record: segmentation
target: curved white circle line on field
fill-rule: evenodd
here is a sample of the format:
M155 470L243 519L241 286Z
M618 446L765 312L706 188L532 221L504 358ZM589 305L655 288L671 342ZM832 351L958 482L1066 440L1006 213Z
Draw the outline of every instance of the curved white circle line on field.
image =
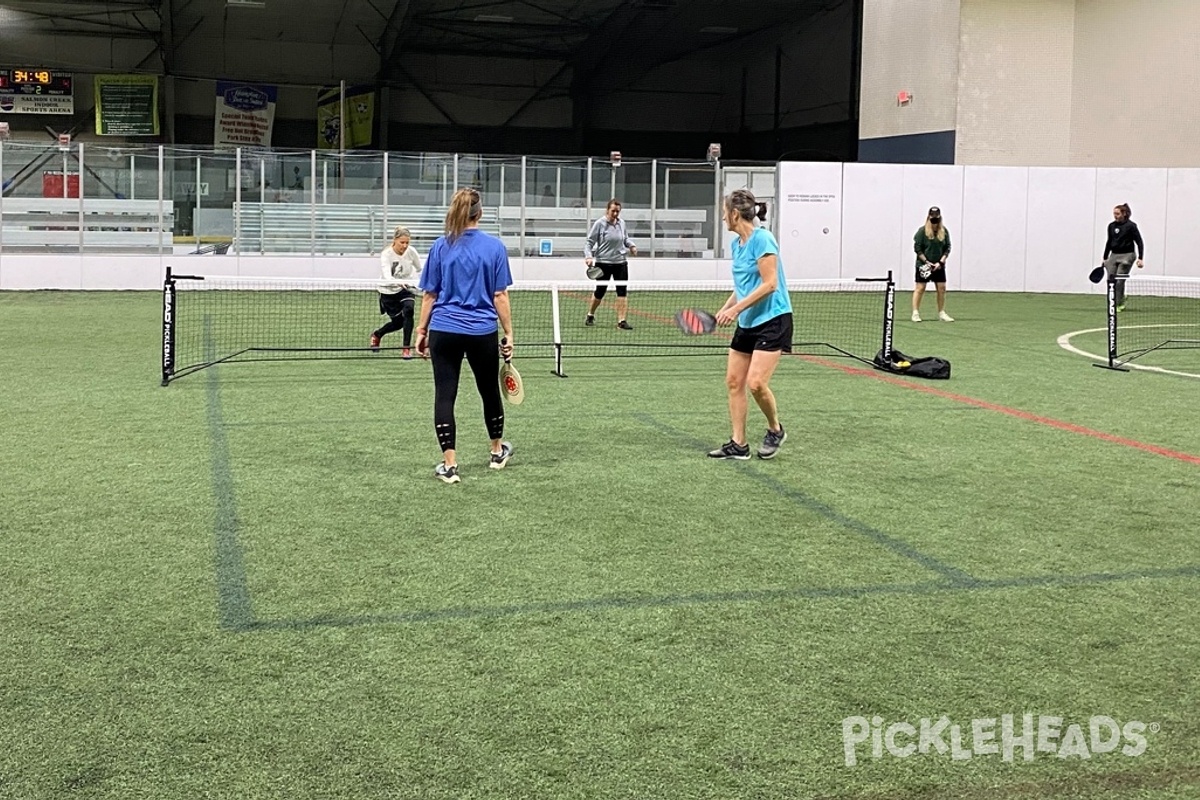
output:
M1093 353L1083 350L1071 344L1071 339L1075 336L1094 333L1108 333L1108 328L1101 328L1085 329L1067 333L1058 337L1057 342L1059 346L1069 352L1102 362L1108 362L1108 356ZM1126 368L1172 375L1196 379L1200 379L1200 374L1185 372L1147 365L1143 365L1122 362L1121 366ZM1198 327L1192 323L1170 323L1166 324L1128 325L1123 329L1145 328Z

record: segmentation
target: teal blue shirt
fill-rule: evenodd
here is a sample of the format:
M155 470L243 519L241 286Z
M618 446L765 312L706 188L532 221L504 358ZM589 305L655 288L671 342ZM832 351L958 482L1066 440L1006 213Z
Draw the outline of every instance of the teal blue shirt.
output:
M776 255L777 285L775 291L738 315L738 323L743 329L760 325L786 313L792 313L792 308L777 240L767 228L757 227L743 246L739 237L735 237L731 246L734 289L738 302L743 300L762 284L757 263L764 255Z

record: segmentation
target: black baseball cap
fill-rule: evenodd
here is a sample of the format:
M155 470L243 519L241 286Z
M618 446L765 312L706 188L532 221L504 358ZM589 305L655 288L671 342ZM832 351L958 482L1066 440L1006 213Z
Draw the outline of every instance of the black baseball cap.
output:
M941 213L940 208L935 206L930 208L928 213L930 217L940 217Z

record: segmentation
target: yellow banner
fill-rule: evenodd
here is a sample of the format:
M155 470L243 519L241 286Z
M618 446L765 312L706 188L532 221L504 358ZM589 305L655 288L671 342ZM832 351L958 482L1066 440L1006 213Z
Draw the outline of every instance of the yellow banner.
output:
M341 91L339 87L319 89L317 103L318 149L341 149L344 126L345 149L370 147L373 140L375 93L373 86L355 86L346 88L345 104L345 120L342 119Z

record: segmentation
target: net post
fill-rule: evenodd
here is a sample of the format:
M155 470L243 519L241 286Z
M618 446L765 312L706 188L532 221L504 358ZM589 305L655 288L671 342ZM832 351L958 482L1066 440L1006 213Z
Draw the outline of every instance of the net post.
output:
M559 377L566 378L562 366L562 339L560 305L559 284L551 284L551 295L553 338L555 365L554 374Z
M1106 364L1093 364L1093 366L1116 371L1128 371L1128 369L1119 365L1117 354L1117 322L1115 294L1117 275L1109 275L1106 284L1107 336L1108 351Z
M1117 324L1115 306L1116 275L1111 275L1106 283L1107 340L1108 344L1108 365L1110 369L1116 367L1117 349Z
M893 277L893 270L888 270L884 309L884 325L882 347L882 356L886 363L891 361L894 338L895 298L895 285Z
M176 289L171 267L167 266L163 287L162 312L162 367L161 386L167 386L174 374L175 350L175 311Z

